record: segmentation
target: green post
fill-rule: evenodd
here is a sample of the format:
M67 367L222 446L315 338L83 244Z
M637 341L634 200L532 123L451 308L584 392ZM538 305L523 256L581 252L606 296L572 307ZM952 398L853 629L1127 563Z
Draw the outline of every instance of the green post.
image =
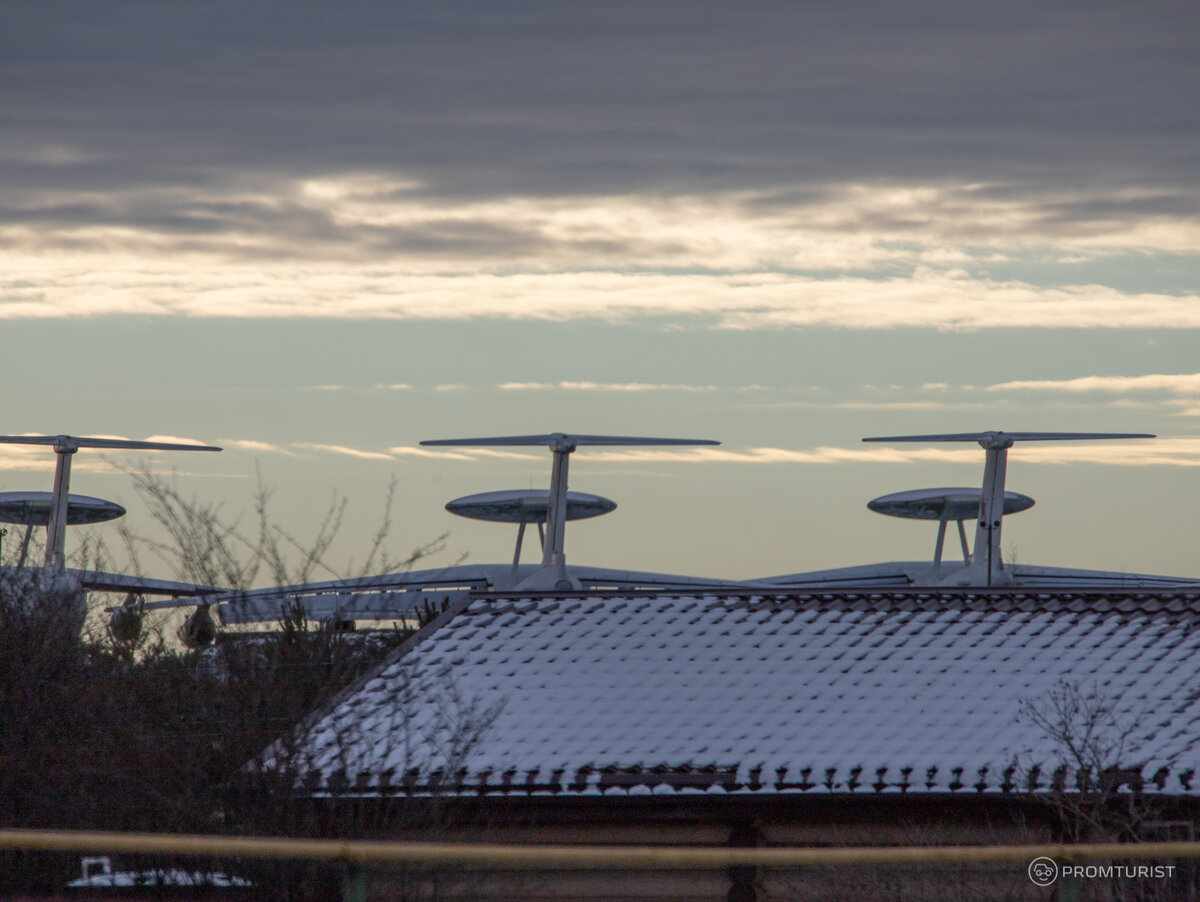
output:
M345 864L343 871L342 892L342 902L366 902L366 868L360 861Z
M1080 883L1077 877L1072 874L1063 874L1059 880L1058 902L1078 902L1080 895Z

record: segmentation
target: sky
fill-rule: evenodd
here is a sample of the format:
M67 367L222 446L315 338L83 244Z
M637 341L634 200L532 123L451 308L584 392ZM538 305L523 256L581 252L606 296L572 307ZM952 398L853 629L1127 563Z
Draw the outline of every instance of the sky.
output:
M1039 504L1005 524L1005 552L1021 562L1199 575L1193 512L1200 497L1200 13L1194 2L917 3L496 2L74 2L9 0L0 7L0 323L7 386L3 432L189 439L224 446L222 455L77 456L73 489L125 503L132 530L155 534L122 464L145 464L232 518L252 508L257 474L273 489L273 514L299 540L313 535L333 493L345 495L349 512L329 572L345 573L378 526L389 481L398 487L392 544L398 552L450 532L440 563L509 560L514 530L453 518L441 505L465 493L548 484L549 453L421 450L420 439L566 431L717 439L717 449L583 449L573 456L571 487L615 499L615 513L568 528L568 561L738 579L932 554L933 528L871 514L865 502L888 491L979 484L983 452L971 447L862 445L862 436L994 429L1154 432L1158 440L1016 447L1008 484ZM48 489L53 455L18 447L0 451L0 490Z

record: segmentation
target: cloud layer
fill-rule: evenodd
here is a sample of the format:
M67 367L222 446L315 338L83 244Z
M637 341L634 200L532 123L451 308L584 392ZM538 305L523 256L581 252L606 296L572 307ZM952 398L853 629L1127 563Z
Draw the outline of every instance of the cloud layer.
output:
M611 271L502 274L496 273L416 274L370 266L222 266L120 258L67 258L12 257L0 282L0 318L57 318L110 315L284 318L403 319L461 321L476 318L529 319L555 321L581 318L620 322L642 317L689 319L733 329L791 328L819 326L864 329L915 327L949 330L1000 328L1200 328L1200 295L1128 292L1102 285L1045 287L1021 281L971 277L962 270L940 271L922 267L900 278L812 277L781 272L688 275Z
M998 18L991 9L936 2L900 12L893 4L780 4L749 11L714 3L527 4L502 11L482 0L426 6L358 0L338 9L300 0L287 13L250 6L224 17L202 0L123 0L65 18L45 4L10 4L0 11L0 97L6 140L0 152L0 237L7 255L0 281L0 319L123 315L192 317L608 320L661 317L729 328L1197 328L1200 202L1191 149L1200 137L1199 14L1186 2L1053 8L1022 0ZM1115 265L1144 276L1112 279Z
M206 0L121 0L65 15L44 3L5 4L0 25L7 145L19 186L55 167L61 185L214 183L234 161L246 172L304 173L393 170L443 196L605 194L618 185L650 190L844 182L890 174L921 182L948 173L964 181L1179 184L1195 163L1171 142L1194 135L1199 115L1187 96L1197 82L1197 13L1187 0L1062 6L1016 0L997 11L939 0L901 9L887 2L778 4L745 9L710 0L578 5L538 0L503 10L484 0L458 0L437 5L351 0L334 9L316 0L296 0L287 12L252 5L222 12Z
M988 391L999 392L1026 391L1041 392L1129 394L1155 392L1182 395L1200 396L1200 373L1185 374L1148 374L1133 376L1087 376L1061 380L1019 380L996 384L988 387Z
M975 447L898 445L894 447L873 444L847 447L821 446L805 449L770 447L639 447L603 449L589 448L584 456L588 462L605 463L755 464L887 464L929 462L966 463L983 460ZM1056 465L1076 463L1127 466L1200 467L1200 438L1180 438L1107 442L1022 443L1016 452L1023 462ZM513 450L490 448L430 448L398 446L382 451L335 445L304 442L291 445L302 452L348 457L369 461L397 461L405 459L460 461L483 460L548 462L548 457L537 449ZM0 470L52 470L53 456L33 453L38 449L0 448ZM224 440L230 450L295 455L292 449L251 440ZM83 465L94 471L110 470L112 466L100 458Z

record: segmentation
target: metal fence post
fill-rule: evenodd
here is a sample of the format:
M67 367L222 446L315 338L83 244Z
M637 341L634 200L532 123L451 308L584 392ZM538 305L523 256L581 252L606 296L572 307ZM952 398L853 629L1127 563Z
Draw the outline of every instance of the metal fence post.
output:
M360 862L344 864L342 886L342 902L366 902L366 866Z
M1058 902L1078 902L1080 895L1080 883L1077 877L1072 874L1063 874L1059 880L1059 883L1057 896Z

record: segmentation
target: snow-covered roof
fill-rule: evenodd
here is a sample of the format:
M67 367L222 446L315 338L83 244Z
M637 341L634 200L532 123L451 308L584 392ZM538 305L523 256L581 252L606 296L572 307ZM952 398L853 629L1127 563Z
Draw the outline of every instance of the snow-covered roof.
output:
M1200 594L1179 592L1051 592L965 590L761 594L630 593L478 597L451 610L310 722L304 745L309 791L379 793L445 791L479 793L638 794L682 792L825 793L1025 792L1031 776L1045 790L1059 764L1073 764L1045 721L1093 716L1103 762L1140 771L1149 790L1188 794L1200 755Z

